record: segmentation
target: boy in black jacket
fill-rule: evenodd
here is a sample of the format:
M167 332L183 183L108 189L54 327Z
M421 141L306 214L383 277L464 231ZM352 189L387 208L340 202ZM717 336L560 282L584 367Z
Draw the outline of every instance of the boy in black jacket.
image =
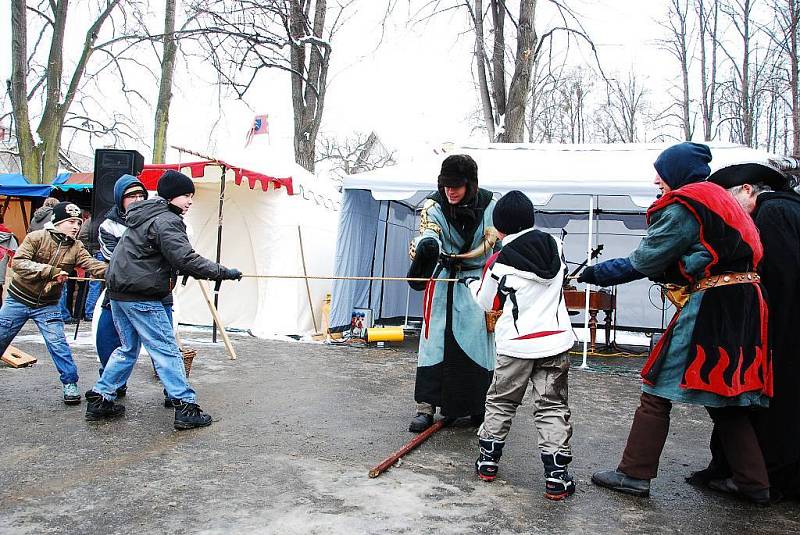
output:
M125 407L114 403L117 390L127 382L143 343L151 356L167 395L174 400L176 429L188 429L210 425L213 419L196 404L195 392L188 384L180 352L169 320L161 301L174 287L179 272L200 279L223 280L241 280L241 271L226 268L197 254L189 242L182 216L193 204L194 185L190 178L176 171L166 171L158 181L157 190L160 197L139 202L132 206L126 216L128 228L115 248L106 276L107 286L116 327L122 343L111 355L101 377L92 390L86 393L87 406L86 420L95 420L124 415Z

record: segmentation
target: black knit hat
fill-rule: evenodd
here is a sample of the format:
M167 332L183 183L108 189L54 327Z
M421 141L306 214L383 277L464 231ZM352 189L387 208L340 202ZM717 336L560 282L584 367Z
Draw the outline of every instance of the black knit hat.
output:
M478 165L470 155L459 154L448 156L442 163L440 173L438 177L437 186L439 193L445 199L444 187L454 187L467 186L467 190L462 204L471 200L477 195L478 189Z
M745 184L750 184L752 185L762 183L768 186L775 191L784 191L788 189L789 185L789 180L781 171L765 163L753 162L749 162L726 166L716 171L709 176L707 180L727 189Z
M193 181L187 176L179 172L172 170L167 170L159 179L157 185L157 192L159 196L167 200L177 197L195 192L195 187Z
M688 142L684 142L672 146L661 152L653 165L663 181L668 184L671 189L677 189L684 185L705 180L710 173L709 163L713 159L709 147L703 144Z
M81 222L83 221L81 217L81 209L73 203L64 201L66 202L60 202L53 207L52 212L51 220L54 225L56 225L66 220L75 219Z
M535 218L533 204L529 198L522 192L514 190L507 193L497 202L493 212L493 223L496 229L500 232L507 235L514 234L533 227Z

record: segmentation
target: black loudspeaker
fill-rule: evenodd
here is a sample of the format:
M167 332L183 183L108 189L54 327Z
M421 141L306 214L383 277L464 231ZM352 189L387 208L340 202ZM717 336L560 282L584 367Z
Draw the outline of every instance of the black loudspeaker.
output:
M91 216L92 214L92 223L91 234L92 240L96 240L98 229L109 209L114 206L114 186L119 177L125 174L136 175L140 174L144 166L144 158L140 153L134 150L98 149L95 152Z

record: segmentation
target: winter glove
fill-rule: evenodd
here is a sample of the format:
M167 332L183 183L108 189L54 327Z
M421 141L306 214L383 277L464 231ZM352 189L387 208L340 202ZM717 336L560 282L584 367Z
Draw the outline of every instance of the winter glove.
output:
M242 273L237 269L228 268L224 268L220 274L220 280L236 280L238 281L242 279Z
M478 277L474 277L470 276L471 277L462 277L458 279L458 283L464 284L467 287L469 287L470 283L479 279Z
M582 272L579 276L577 280L580 283L597 284L595 272L595 266L587 266Z
M437 259L439 252L439 246L437 241L432 238L425 238L420 240L416 247L412 262L407 273L407 278L427 278L431 277L436 267ZM409 281L408 284L413 290L420 291L424 289L426 283L421 281Z

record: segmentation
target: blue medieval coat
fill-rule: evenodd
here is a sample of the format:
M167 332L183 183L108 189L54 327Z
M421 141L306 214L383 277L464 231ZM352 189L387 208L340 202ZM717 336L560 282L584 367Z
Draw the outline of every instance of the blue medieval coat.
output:
M482 414L484 410L485 396L492 377L495 360L495 347L493 334L487 333L485 313L475 302L466 286L455 282L437 283L431 281L426 286L423 302L423 322L420 340L415 392L415 400L440 407L443 416L456 417ZM413 248L424 238L434 238L438 244L440 253L454 255L472 251L483 243L486 230L492 227L492 215L495 202L490 191L480 190L477 199L475 228L459 228L456 222L446 216L442 208L443 199L436 193L424 203L420 223L420 234L412 243ZM487 260L493 251L490 249L476 258L457 263L440 262L434 270L433 279L480 277Z

